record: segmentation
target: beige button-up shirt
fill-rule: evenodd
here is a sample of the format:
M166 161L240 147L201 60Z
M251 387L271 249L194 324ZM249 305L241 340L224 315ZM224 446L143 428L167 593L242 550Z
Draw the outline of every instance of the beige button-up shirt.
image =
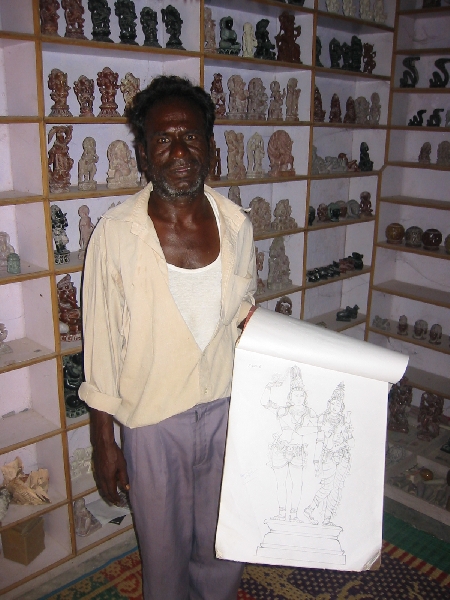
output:
M212 189L204 187L216 201L220 218L222 274L222 293L220 319L211 340L202 353L178 310L169 289L167 266L154 226L147 212L149 196L152 188L150 183L146 188L105 214L92 234L86 256L83 289L83 309L85 380L79 390L79 396L91 407L114 415L117 420L131 428L156 423L199 404L230 395L235 343L239 333L237 326L246 316L254 300L256 275L255 256L251 223L240 208Z

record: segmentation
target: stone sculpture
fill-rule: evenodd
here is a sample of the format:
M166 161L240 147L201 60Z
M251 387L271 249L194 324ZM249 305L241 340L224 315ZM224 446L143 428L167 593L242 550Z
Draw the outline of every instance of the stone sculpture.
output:
M430 84L430 88L445 88L449 82L450 76L445 66L448 63L450 63L450 58L440 58L435 61L435 66L442 72L443 76L439 73L437 71L433 71L431 80L429 80Z
M361 72L361 67L363 52L363 48L362 41L354 34L351 39L351 70L357 72Z
M360 218L360 204L354 199L350 199L347 203L347 218L352 219Z
M82 74L74 83L73 88L80 106L80 112L79 116L94 116L93 110L94 94L94 80L89 78Z
M183 21L178 10L173 5L169 5L165 8L161 9L162 20L166 28L166 33L170 36L166 44L166 48L172 48L178 50L184 50L180 37Z
M236 74L231 76L228 80L227 85L229 91L228 118L233 119L247 119L248 97L248 92L245 88L245 83L241 76Z
M243 27L242 46L242 56L245 58L253 58L254 54L257 44L255 33L254 33L252 24L250 22L246 22Z
M222 75L219 73L215 73L213 77L213 81L210 88L210 94L213 102L215 106L215 112L216 118L223 118L226 113L226 97L223 88L222 79Z
M444 109L434 109L427 121L426 126L431 127L438 127L441 125L442 119L440 115L441 112L444 112Z
M40 0L39 4L39 8L41 27L41 34L46 35L58 36L58 24L59 16L57 11L60 9L60 4L58 0Z
M443 412L444 402L444 398L436 394L429 392L424 392L421 397L419 412L417 419L417 437L422 440L426 441L430 441L438 436L440 431L440 425L439 427L440 418Z
M432 344L436 345L440 345L442 341L442 326L439 324L433 324L430 329L429 336L429 343Z
M76 289L71 279L70 274L66 274L57 284L58 305L59 315L59 321L67 326L68 330L60 334L62 341L70 342L75 341L80 341L82 328L81 317L81 311L76 298Z
M346 42L344 42L341 46L341 51L343 62L342 66L340 67L344 70L353 70L352 67L352 50L351 45L350 45Z
M269 25L269 19L262 19L256 23L256 27L255 34L257 42L257 46L254 55L255 58L270 60L275 60L276 56L274 51L275 45L270 41L269 36L267 29Z
M237 40L237 35L233 28L233 19L231 16L227 16L220 19L220 38L219 47L216 51L221 54L238 55L241 49L241 44Z
M360 160L358 164L360 171L364 172L373 171L373 161L370 160L368 143L362 142L360 145Z
M335 13L340 13L340 4L339 0L326 0L326 7L328 12Z
M408 323L406 315L401 315L399 318L397 328L397 332L398 334L403 336L408 335Z
M380 97L377 92L373 92L371 96L371 102L368 119L368 123L372 126L379 125L381 114L381 110Z
M298 227L296 220L291 216L292 210L288 199L283 199L278 201L276 205L273 213L274 219L271 224L272 230L278 231L282 231L294 229Z
M342 116L340 102L338 94L334 93L331 100L331 105L329 117L329 123L342 123Z
M80 218L79 223L79 241L80 249L78 253L78 257L79 259L83 258L91 235L94 228L92 221L89 215L91 211L87 205L81 205L78 210L78 214Z
M100 42L107 42L111 43L114 41L109 37L111 33L110 26L110 21L111 9L108 4L107 0L88 0L88 8L91 13L92 27L92 40Z
M268 97L266 93L266 89L261 78L255 77L250 80L248 86L247 119L265 120L268 106Z
M69 144L72 138L73 127L70 125L58 125L52 127L48 134L48 144L55 138L53 146L48 150L48 166L49 188L51 193L60 193L70 190L70 171L73 165L73 161L70 157L69 152Z
M376 66L376 61L374 60L376 56L376 51L373 50L373 45L368 43L363 43L363 72L371 74L374 70Z
M61 0L61 5L64 11L66 23L66 28L65 37L79 39L87 39L84 33L84 9L81 0Z
M51 72L48 77L48 87L51 91L50 96L54 103L51 108L50 117L71 117L72 113L70 112L67 100L70 89L71 89L67 82L67 73L55 68Z
M242 202L240 194L240 190L239 186L230 186L228 193L228 198L238 206L242 206Z
M384 331L390 331L390 320L387 318L382 318L378 315L375 315L375 316L372 321L372 327L380 329Z
M157 12L149 7L144 7L140 13L140 21L144 35L144 41L143 46L151 47L162 48L158 41L158 33Z
M299 44L296 41L301 33L301 25L295 26L295 15L284 10L279 16L280 30L276 35L275 38L277 50L277 60L280 61L297 63L301 64L301 52Z
M313 145L312 148L311 175L315 175L327 173L327 167L324 159L317 154L317 147ZM318 217L319 219L319 212Z
M287 85L286 100L286 121L299 121L298 112L298 108L299 98L301 93L301 89L297 88L298 80L295 77L289 78Z
M415 88L419 80L419 76L417 68L415 65L416 61L420 60L420 56L408 56L403 61L403 65L407 69L403 72L403 76L400 79L399 85L403 88Z
M316 35L315 52L315 66L318 67L324 67L320 59L320 57L322 50L322 45L320 37Z
M108 145L107 156L109 162L109 166L107 176L107 189L116 189L136 187L139 181L139 176L136 161L133 157L129 147L123 140L115 140Z
M373 7L373 20L377 23L383 24L385 23L387 18L387 14L384 11L384 0L374 0Z
M13 351L11 347L7 344L6 345L5 341L8 335L8 331L3 323L0 323L0 355L3 354L12 353Z
M97 171L97 163L99 158L96 152L96 142L94 138L90 137L86 137L82 142L83 152L78 164L78 189L85 191L89 191L97 189L97 183L95 180L95 175Z
M260 234L271 230L271 208L269 203L264 198L257 196L250 201L249 208L250 208L249 217L252 223L254 232L256 234Z
M214 180L219 180L221 176L221 157L220 148L217 147L215 140L213 135L211 142L210 152L211 158L210 169L208 174L208 178Z
M429 142L425 142L422 146L418 157L418 162L422 164L430 164L431 162L431 145Z
M256 268L257 274L257 286L256 295L264 293L265 289L265 285L262 279L259 274L262 270L264 266L264 252L260 252L256 246L255 249Z
M426 337L428 330L428 324L425 320L421 319L415 321L413 331L412 337L415 339L420 340L424 340Z
M370 6L370 0L360 0L360 17L361 19L370 21L373 20L373 14L372 10Z
M409 120L408 125L409 126L422 126L423 124L423 115L428 111L424 109L418 111L416 115L415 115Z
M352 124L356 123L357 116L356 115L356 108L354 99L351 96L347 99L346 104L346 112L344 116L343 122L346 123Z
M21 273L21 269L20 258L18 254L14 252L12 252L8 255L7 260L7 272L11 274L17 274Z
M275 291L279 291L293 284L289 276L290 274L290 262L285 250L284 237L278 237L273 240L269 250L269 264L267 284L268 290Z
M388 424L387 426L388 430L404 433L409 433L409 424L407 416L407 412L412 402L412 386L408 384L408 380L405 376L399 381L392 386L388 396L389 406L388 404L389 411Z
M262 162L265 155L263 137L256 131L250 138L247 144L247 162L248 160L247 176L252 178L261 177L263 174Z
M334 68L339 69L341 68L340 63L342 56L342 50L340 42L336 38L332 38L329 44L330 68Z
M68 224L66 213L63 213L61 209L58 205L54 204L50 208L51 216L52 234L55 245L55 249L54 254L55 264L62 264L70 262L70 251L66 248L69 241L66 231Z
M359 214L362 216L367 217L371 217L373 212L370 197L371 199L371 194L367 191L363 191L360 195L360 209Z
M130 108L135 95L140 91L140 79L136 77L129 71L122 79L120 83L120 89L123 95L125 103L125 109L124 114L126 114L126 111Z
M204 48L205 52L214 53L217 51L216 44L216 36L215 32L216 22L212 17L212 12L210 7L204 6Z
M444 140L438 144L437 153L437 159L436 164L443 167L450 167L450 141Z
M244 156L244 137L243 133L238 133L232 130L229 130L224 133L228 152L227 158L228 172L228 178L233 179L242 179L246 177L246 172L243 160Z
M100 117L110 117L121 116L117 110L118 106L115 100L117 92L120 86L118 84L118 73L112 71L109 67L105 67L102 71L97 73L97 83L101 96L100 111L98 115Z
M276 130L271 136L268 143L267 149L270 165L269 175L273 177L288 176L295 176L294 163L294 158L292 154L293 141L292 140L287 132L283 130Z
M15 253L14 247L10 243L10 237L8 233L0 230L0 273L4 273L7 272L7 262L8 258L11 253Z
M293 315L292 314L292 308L293 304L291 299L287 296L282 296L277 302L275 308L275 312L276 312L289 316Z
M273 80L270 85L271 94L269 107L268 112L268 120L282 120L283 116L282 108L284 100L286 96L286 90L281 91L280 84L277 80Z
M314 116L313 118L314 122L324 122L325 118L326 111L322 107L322 99L321 94L319 88L315 85L314 100Z
M352 17L356 17L357 11L356 13L356 8L354 2L354 0L343 0L343 12L345 16Z
M74 508L73 512L74 516L74 523L75 531L78 536L84 537L93 533L102 527L101 523L98 520L86 507L84 498L80 498L74 501Z

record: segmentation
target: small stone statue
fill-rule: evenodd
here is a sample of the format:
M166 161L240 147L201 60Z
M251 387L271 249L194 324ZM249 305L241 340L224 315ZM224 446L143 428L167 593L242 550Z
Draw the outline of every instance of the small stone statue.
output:
M342 70L353 70L352 65L352 49L350 45L346 42L344 42L341 46L341 51L342 55L343 63L341 67Z
M361 72L361 65L363 53L363 47L361 39L354 34L351 39L351 70L357 72Z
M340 4L339 0L326 0L326 7L328 12L335 13L340 13Z
M250 201L249 208L250 208L249 217L252 223L254 232L256 234L260 234L271 230L271 208L269 203L264 198L257 196Z
M379 125L381 114L381 107L379 94L377 92L373 92L371 96L371 104L369 113L368 122L371 126Z
M204 6L204 48L205 52L214 53L217 51L216 44L216 37L215 33L216 21L212 17L212 12L210 7Z
M76 289L71 279L70 274L66 274L57 284L58 305L59 315L59 321L67 326L68 330L60 334L61 340L69 342L74 341L80 341L82 328L81 317L81 311L76 298Z
M269 266L267 284L267 288L270 290L279 291L293 284L289 276L290 274L290 262L285 250L284 237L278 237L273 240L269 250Z
M320 59L320 57L322 50L322 45L320 37L316 35L316 40L315 47L316 45L315 60L315 66L318 67L324 67Z
M257 286L256 295L264 293L265 289L265 285L262 279L259 275L262 270L264 266L264 252L260 252L256 246L255 249L256 268L257 272Z
M254 56L255 48L257 47L257 43L255 33L254 33L252 24L250 22L246 22L243 27L242 46L243 57L248 58L253 58Z
M267 29L269 25L269 19L262 19L256 23L256 28L255 33L257 42L257 46L254 54L254 58L258 58L268 60L275 60L276 56L274 51L275 45L270 41L269 36Z
M286 96L286 90L281 91L280 84L277 80L273 80L270 85L271 94L269 107L268 112L268 120L283 120L283 113L282 108L284 100Z
M373 20L377 23L383 24L385 23L387 18L387 14L384 11L384 1L382 0L374 0L373 9Z
M342 116L340 102L338 94L334 93L331 100L331 105L329 117L329 123L342 123Z
M276 205L273 213L274 219L271 224L272 230L279 231L284 231L294 229L298 227L296 220L291 216L292 210L288 199L283 199L278 201Z
M165 25L167 34L169 34L169 39L166 44L166 48L171 48L179 50L185 50L180 39L183 21L178 10L170 4L165 8L161 9L162 20Z
M444 398L436 394L429 392L424 392L421 397L419 412L417 420L417 437L422 440L426 441L430 441L438 436L440 431L440 425L439 427L440 418L443 412L444 402Z
M415 339L421 340L425 340L428 330L428 324L425 320L421 319L415 321L412 337Z
M343 12L345 16L352 17L356 17L356 8L354 4L354 0L343 0Z
M284 10L279 16L280 30L276 35L275 38L277 50L277 60L280 61L297 63L301 64L302 62L300 57L301 53L299 44L295 42L301 34L301 25L295 26L295 15Z
M360 145L360 160L358 164L360 171L364 172L373 171L373 161L370 160L368 143L362 142Z
M430 164L431 162L431 146L430 142L426 142L422 145L418 158L418 162L422 164Z
M15 249L10 243L10 237L8 233L0 231L0 273L7 272L7 262L8 258L11 253L15 253Z
M299 121L298 112L298 108L299 98L301 93L301 89L297 88L298 80L295 77L289 78L287 85L286 100L286 121Z
M312 149L311 174L314 175L323 174L328 172L326 164L324 158L320 157L317 153L317 148L313 144ZM319 212L318 217L319 219Z
M417 68L415 64L416 61L420 60L420 56L410 56L403 59L403 64L406 68L400 80L399 84L401 88L415 88L419 80L419 76Z
M20 259L19 255L15 252L12 252L8 255L7 260L7 272L11 274L20 274L21 272L21 268Z
M79 239L80 249L78 253L78 257L79 259L83 258L91 235L94 228L92 221L89 215L90 211L89 207L86 205L81 205L78 210L78 215L80 216L79 225L79 232L80 234Z
M58 125L51 128L48 134L48 143L50 143L55 136L54 146L48 150L48 165L49 187L51 193L59 193L69 191L70 187L70 171L73 165L73 159L70 158L69 151L69 144L72 138L73 127L70 125Z
M212 100L215 105L215 112L216 118L223 118L226 114L226 97L224 91L223 92L222 75L219 73L215 73L213 77L213 81L211 85L210 92Z
M108 4L107 0L88 0L88 8L91 13L92 27L92 40L100 42L113 42L113 40L109 37L111 33L110 28L110 21L111 9Z
M82 74L74 83L73 88L80 106L80 112L79 116L94 116L93 110L94 94L94 80L89 78Z
M63 213L59 206L55 204L50 206L51 213L52 235L54 240L56 249L54 253L55 264L64 264L70 262L70 252L65 245L69 242L66 232L66 228L68 225L66 213Z
M367 191L363 191L360 195L360 209L359 214L362 216L367 217L371 217L373 212L370 197L371 199L371 194Z
M262 177L263 173L262 162L265 155L263 137L256 131L250 138L247 144L247 162L248 160L247 177L253 178Z
M114 4L115 8L115 14L118 18L120 31L119 36L122 44L128 44L137 45L136 38L137 37L136 30L136 23L137 17L135 9L135 5L133 0L116 0Z
M220 180L221 174L221 155L220 150L217 146L213 136L211 141L211 145L210 152L211 158L210 169L208 174L208 178L214 180Z
M79 417L88 412L87 405L78 397L78 390L84 380L83 363L83 352L79 352L71 355L62 356L63 364L64 394L66 417L71 418ZM80 460L78 464L87 473L92 471L91 461L92 459L92 447L90 453L87 447L83 453L84 460ZM71 472L72 470L72 462L71 464ZM73 473L71 473L73 479Z
M266 93L266 89L261 78L255 77L250 80L248 86L248 94L247 119L265 120L268 106L268 97Z
M439 324L433 324L430 329L429 336L429 343L435 345L440 345L442 341L442 326Z
M139 176L136 161L132 156L131 152L127 144L122 140L115 140L108 145L107 155L109 163L109 167L107 175L107 189L114 189L129 188L138 186Z
M238 206L242 206L242 202L240 194L240 190L239 186L230 186L228 193L228 198Z
M374 70L376 66L376 61L374 60L376 56L376 51L373 50L373 45L368 43L363 43L363 62L364 64L363 68L363 72L371 74Z
M233 19L231 16L227 16L220 19L220 38L219 47L216 51L221 54L238 55L241 49L241 44L237 40L237 35L233 28Z
M54 103L51 108L50 117L71 117L72 113L70 112L67 100L70 89L71 89L67 82L67 74L58 69L52 69L52 70L48 77L48 87L51 91L50 96Z
M149 7L144 7L140 13L140 21L144 35L144 41L143 46L151 47L162 48L158 41L158 33L157 12Z
M318 221L323 222L329 221L329 215L328 206L324 203L320 203L317 209L317 215Z
M423 116L423 115L428 111L424 109L418 111L416 115L415 115L409 120L408 125L409 126L422 126L424 121Z
M74 501L74 523L75 531L78 536L84 537L93 533L102 527L101 523L98 520L86 507L84 498L80 498Z
M61 4L64 11L66 23L66 28L65 37L79 39L87 39L84 33L84 9L81 0L61 0Z
M229 130L224 133L227 146L228 154L227 158L228 172L228 178L233 179L242 179L246 177L246 172L243 160L244 156L244 137L243 133L237 133L233 130Z
M440 166L446 167L450 167L450 141L444 140L438 144L437 153L437 159L436 164Z
M390 322L388 318L382 318L378 315L375 315L375 316L372 321L372 327L380 329L384 331L390 331Z
M360 0L360 17L361 19L370 21L373 20L373 13L370 7L370 0Z
M444 109L434 109L432 113L427 121L426 126L431 127L438 127L441 125L442 119L439 113L444 112Z
M340 42L336 38L332 38L329 44L330 68L334 68L339 69L341 68L340 63L342 56L342 50Z
M109 67L105 67L102 71L97 73L97 83L101 96L101 100L100 111L98 115L100 117L110 117L121 116L117 110L118 106L115 100L117 92L119 88L118 81L118 73L112 71Z
M313 118L314 122L324 122L325 118L326 111L322 107L322 99L321 94L319 88L315 85L314 100L314 116Z
M126 114L126 111L130 108L135 95L140 91L140 79L136 77L129 71L121 81L120 85L120 89L123 95L125 103L125 109L124 114Z
M346 123L352 124L356 123L357 116L356 115L356 108L354 99L350 96L349 97L346 102L346 112L344 116L343 122Z
M78 164L78 189L85 191L97 190L97 183L94 178L97 171L97 163L99 158L96 152L96 142L94 138L90 137L86 137L82 142L83 152Z
M309 206L308 215L308 225L311 226L312 226L316 217L316 211L314 207L313 206Z
M403 336L408 335L408 323L406 315L401 315L399 318L397 328L397 332L398 334Z
M292 140L287 132L283 130L276 130L271 136L268 143L267 150L270 163L270 168L269 175L273 177L288 176L295 176L294 163L294 158L292 154L293 141Z
M404 433L409 433L409 425L407 415L407 411L412 403L412 386L408 384L408 380L405 376L399 381L392 386L388 396L389 405L388 430Z
M450 76L445 66L448 63L450 63L450 58L440 58L435 61L435 65L441 72L443 75L442 77L437 71L433 71L431 80L429 80L430 84L430 88L445 88L449 82Z
M228 118L233 119L247 119L248 97L248 92L245 88L245 83L241 76L236 74L231 76L228 80L227 85L229 91Z
M58 24L59 16L57 11L60 9L60 4L58 0L40 0L39 4L39 8L41 25L41 34L46 35L59 36L58 31Z
M277 302L275 308L275 312L289 316L293 315L292 314L292 308L293 304L291 299L287 296L282 296Z
M350 199L347 203L347 218L351 219L355 219L360 218L360 204L354 199Z
M3 323L0 323L0 355L3 354L12 353L13 351L11 347L5 343L5 341L8 335L8 331Z

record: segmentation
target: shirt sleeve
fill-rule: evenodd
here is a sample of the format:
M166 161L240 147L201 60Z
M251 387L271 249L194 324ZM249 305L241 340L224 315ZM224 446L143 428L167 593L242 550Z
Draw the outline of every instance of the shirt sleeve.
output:
M246 317L251 307L255 305L255 301L254 297L257 289L257 278L256 265L255 248L253 238L253 229L250 220L247 218L244 224L243 231L243 246L242 250L244 254L248 256L247 274L249 278L249 285L246 293L242 301L238 314L237 323L241 323Z

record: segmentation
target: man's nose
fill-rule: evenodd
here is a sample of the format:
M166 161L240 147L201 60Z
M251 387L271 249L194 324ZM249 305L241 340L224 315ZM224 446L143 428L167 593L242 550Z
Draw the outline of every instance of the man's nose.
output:
M171 147L171 154L176 157L180 157L185 156L188 152L188 147L186 141L181 137L177 137L173 139Z

